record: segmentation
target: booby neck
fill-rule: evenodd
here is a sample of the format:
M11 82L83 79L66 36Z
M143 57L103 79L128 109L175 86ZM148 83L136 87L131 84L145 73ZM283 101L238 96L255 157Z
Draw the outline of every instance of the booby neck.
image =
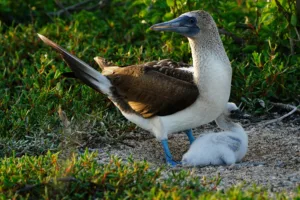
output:
M194 80L197 86L202 85L208 83L204 77L207 76L205 68L211 68L211 61L223 66L217 66L222 67L227 71L231 73L230 61L227 56L222 42L217 29L216 26L211 26L210 30L202 30L196 38L188 38L191 50L193 60L194 74ZM197 38L201 38L201 40Z

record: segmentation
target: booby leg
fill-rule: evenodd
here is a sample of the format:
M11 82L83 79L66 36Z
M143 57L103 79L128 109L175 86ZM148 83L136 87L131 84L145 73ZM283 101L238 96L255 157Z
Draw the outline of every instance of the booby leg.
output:
M190 142L191 145L193 143L195 139L193 135L192 134L192 130L190 129L188 130L185 131L185 132L188 137L188 138Z
M169 149L168 144L168 140L166 139L162 140L161 141L162 145L164 150L167 163L168 164L172 166L176 166L178 163L173 160L172 157L172 156Z

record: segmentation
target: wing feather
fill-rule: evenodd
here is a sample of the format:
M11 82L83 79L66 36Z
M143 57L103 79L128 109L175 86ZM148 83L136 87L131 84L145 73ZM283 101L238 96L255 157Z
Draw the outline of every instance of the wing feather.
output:
M147 118L154 116L154 115L163 116L172 114L184 109L194 103L199 94L199 90L195 84L180 77L185 77L185 71L181 71L179 70L174 73L169 70L158 70L158 68L141 65L134 65L136 66L131 66L119 68L115 68L107 74L106 67L102 72L107 76L111 82L119 96L118 101L122 100L123 102L117 104L128 104L134 112L138 113L144 117ZM107 70L109 70L108 66Z

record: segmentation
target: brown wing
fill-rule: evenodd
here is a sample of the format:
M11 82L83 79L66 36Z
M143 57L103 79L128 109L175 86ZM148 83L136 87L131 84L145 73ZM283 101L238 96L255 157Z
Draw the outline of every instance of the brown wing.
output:
M193 73L189 71L185 70L183 70L175 68L171 68L167 66L168 67L163 66L149 67L145 66L145 70L148 71L156 71L161 73L167 76L170 76L177 79L188 82L192 84L194 84Z
M193 77L193 73L191 71L178 69L181 68L189 68L190 66L189 64L181 62L176 62L170 59L165 59L163 60L157 61L153 61L138 65L134 65L136 66L143 67L147 68L144 70L149 71L157 71L171 77L192 83L194 83ZM103 71L104 67L108 72L108 67L115 67L117 66L112 63L107 62L105 58L99 57L95 57L94 59ZM109 68L109 69L113 69L111 68ZM124 66L127 67L129 66Z
M156 66L171 68L189 68L190 66L189 64L182 62L177 62L170 59L162 59L164 60L156 61L155 67Z
M128 109L127 105L134 111L146 118L152 117L153 115L163 116L172 114L184 109L194 103L199 94L197 86L191 82L179 79L181 70L176 73L170 73L172 74L176 74L176 76L171 76L166 74L154 67L141 65L134 65L136 66L131 66L119 68L115 67L109 68L111 67L104 68L103 72L109 79L114 87L114 94L112 100L117 102L118 106L119 105L124 107L120 109Z

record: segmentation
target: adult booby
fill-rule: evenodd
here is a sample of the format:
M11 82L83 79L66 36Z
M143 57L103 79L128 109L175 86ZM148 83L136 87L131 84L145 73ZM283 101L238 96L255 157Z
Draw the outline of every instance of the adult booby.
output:
M183 70L160 67L154 67L153 63L123 67L105 67L101 73L97 71L84 62L42 35L38 35L46 44L52 47L61 54L73 72L73 75L97 91L107 95L110 100L114 103L126 118L140 127L153 133L156 138L161 141L164 149L167 163L172 165L176 165L172 158L168 145L168 134L197 127L215 120L222 112L229 98L231 85L231 66L220 38L216 24L210 14L204 11L193 11L181 15L177 18L170 21L153 25L151 29L157 31L169 31L176 32L187 37L189 41L192 53L194 72L192 75L192 82L189 74Z
M230 120L230 116L232 112L236 112L238 110L237 106L233 103L228 103L226 108L222 114L216 119L216 122L221 129L226 130L221 132L215 133L208 133L204 135L197 138L193 143L187 153L183 155L182 163L185 165L199 166L214 165L229 165L240 161L245 155L247 151L248 147L248 137L246 133L241 125Z

